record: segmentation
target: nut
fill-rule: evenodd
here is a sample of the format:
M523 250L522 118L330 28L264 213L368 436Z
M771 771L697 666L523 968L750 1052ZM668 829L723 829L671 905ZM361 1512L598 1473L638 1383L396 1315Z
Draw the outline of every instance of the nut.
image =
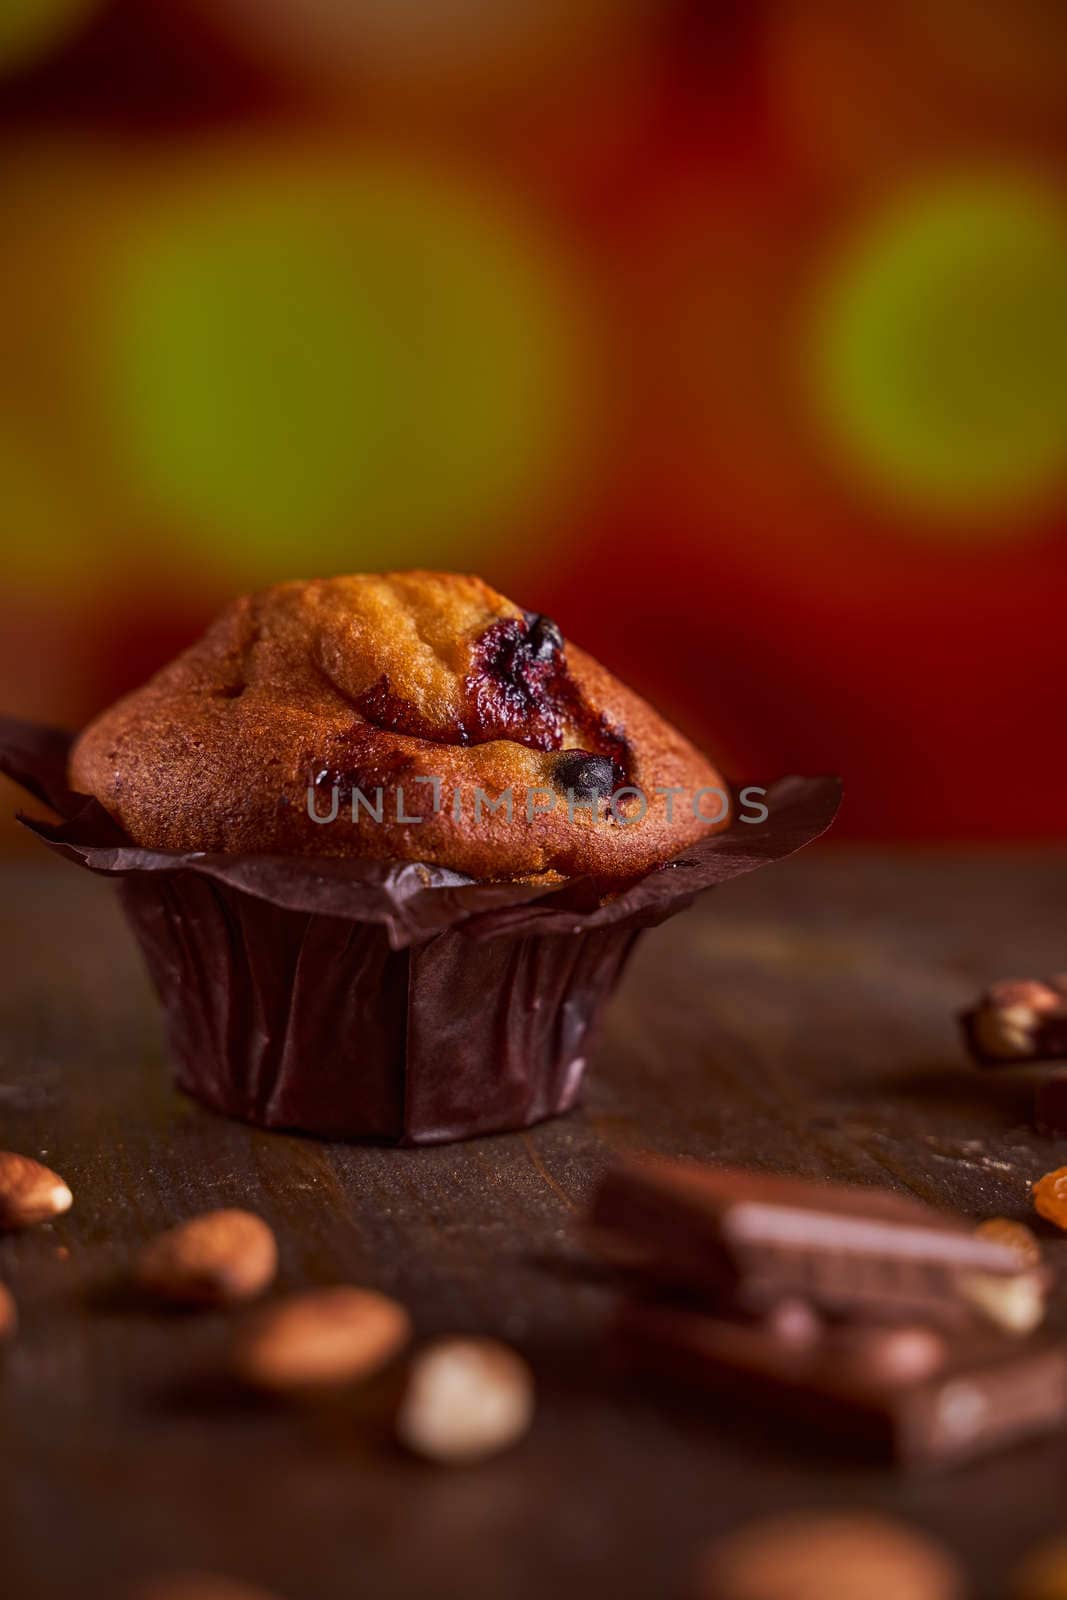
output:
M966 1274L959 1279L959 1287L964 1299L989 1321L1006 1333L1024 1336L1036 1330L1044 1320L1047 1306L1048 1281L1043 1271L1031 1270L1014 1276L1000 1277L990 1274Z
M899 1600L961 1600L964 1591L961 1573L949 1554L924 1535L890 1519L863 1513L815 1514L786 1515L752 1523L708 1548L699 1565L695 1594L701 1600L831 1600Z
M1010 979L999 981L991 986L985 995L985 1005L1003 1012L1019 1007L1035 1013L1056 1009L1062 998L1050 984L1030 979Z
M277 1245L272 1231L260 1217L241 1209L223 1209L202 1214L156 1237L141 1251L136 1268L137 1282L151 1296L170 1303L194 1306L230 1305L253 1297L269 1286L277 1272Z
M1045 1317L1049 1280L1043 1267L1040 1242L1025 1223L1002 1217L995 1217L980 1223L975 1230L976 1236L1011 1248L1019 1258L1020 1272L1011 1276L976 1273L962 1275L959 1281L960 1293L970 1305L1001 1330L1011 1334L1026 1335L1040 1326Z
M1038 1013L1031 1008L1020 1004L1003 1009L984 1007L974 1015L974 1034L977 1045L986 1056L1001 1060L1026 1059L1034 1054Z
M241 1380L263 1390L278 1392L296 1391L367 1379L381 1369L406 1345L412 1332L408 1312L397 1301L374 1291L344 1285L300 1294L266 1307L247 1319L236 1335L233 1356L234 1371Z
M131 1600L277 1600L274 1596L262 1589L237 1580L208 1573L188 1572L165 1575L142 1581L132 1591Z
M1003 1061L1032 1059L1037 1053L1037 1042L1043 1019L1063 1007L1063 995L1053 984L1029 979L1008 979L990 985L974 1014L972 1023L975 1043L985 1056Z
M1032 1185L1033 1204L1038 1214L1062 1229L1067 1230L1067 1167L1061 1167L1046 1174Z
M10 1291L0 1282L0 1342L12 1338L17 1330L18 1320L16 1304Z
M534 1379L525 1361L509 1347L489 1338L455 1338L442 1340L424 1350L414 1360L397 1419L397 1435L410 1450L429 1459L449 1463L471 1462L496 1454L518 1441L527 1431L534 1415Z
M57 1174L35 1160L13 1152L3 1151L0 1155L0 1228L19 1229L53 1218L69 1210L73 1202L72 1192Z
M1039 1268L1042 1263L1041 1246L1036 1236L1025 1223L1004 1217L994 1217L978 1224L975 1231L977 1237L1008 1246L1017 1253L1022 1268Z
M1067 1595L1067 1540L1061 1537L1041 1544L1026 1557L1014 1578L1011 1590L1012 1600L1064 1600Z

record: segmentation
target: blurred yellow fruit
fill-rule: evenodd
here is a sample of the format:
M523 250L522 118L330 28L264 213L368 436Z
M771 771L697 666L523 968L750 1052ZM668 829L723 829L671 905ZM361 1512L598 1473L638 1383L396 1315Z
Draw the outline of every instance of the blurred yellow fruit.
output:
M967 175L900 196L869 222L830 264L816 296L806 374L823 437L843 470L884 498L944 519L1013 517L1048 505L1067 483L1067 195L1034 174Z
M160 526L182 528L204 559L230 567L243 581L379 564L470 562L480 543L566 495L585 462L593 361L578 296L565 267L520 213L451 173L364 154L345 164L248 151L229 160L217 155L158 183L154 203L135 217L107 287L101 341L103 414L108 446Z

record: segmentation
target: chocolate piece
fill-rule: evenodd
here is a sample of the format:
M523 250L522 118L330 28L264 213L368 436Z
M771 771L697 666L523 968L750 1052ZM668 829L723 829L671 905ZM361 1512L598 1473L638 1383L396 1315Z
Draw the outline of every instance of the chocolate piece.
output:
M732 1395L744 1409L756 1407L799 1422L811 1421L820 1433L848 1437L905 1466L945 1464L980 1455L1028 1435L1053 1431L1067 1422L1067 1345L1033 1339L1023 1344L983 1332L942 1342L923 1329L881 1329L859 1326L830 1328L819 1340L788 1344L763 1327L649 1303L634 1303L624 1307L617 1329L630 1360L643 1371L692 1384L718 1395Z
M1046 1060L1067 1059L1067 975L1060 974L1045 980L1004 980L993 985L984 993L976 1005L959 1015L967 1046L974 1060L981 1066L1002 1067Z
M571 792L576 800L607 799L623 781L623 776L609 758L582 751L563 752L554 764L552 777L555 787L563 793Z
M527 637L528 645L535 660L541 661L550 659L563 649L563 638L561 630L554 620L542 614L531 612L527 612L526 617L528 628Z
M853 1312L885 1320L916 1317L963 1322L972 1316L971 1303L962 1292L963 1281L974 1273L1010 1279L1021 1273L1017 1250L999 1241L976 1236L967 1220L939 1212L914 1199L884 1191L654 1159L629 1161L606 1174L593 1200L592 1226L644 1248L651 1273L661 1280L706 1292L752 1311L796 1296L832 1312Z
M1015 1251L1022 1267L1030 1269L1041 1269L1043 1265L1041 1245L1030 1227L1021 1221L1001 1216L996 1216L985 1220L977 1225L975 1232L980 1237L1004 1244Z

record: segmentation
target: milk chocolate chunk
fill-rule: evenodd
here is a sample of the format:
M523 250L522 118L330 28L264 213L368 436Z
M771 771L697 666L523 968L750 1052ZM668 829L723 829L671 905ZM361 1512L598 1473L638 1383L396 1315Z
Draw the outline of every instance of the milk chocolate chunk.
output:
M1067 1421L1067 1345L1034 1339L1021 1344L986 1332L940 1340L923 1328L886 1329L860 1325L829 1327L822 1339L801 1344L784 1342L764 1327L652 1302L633 1302L623 1307L616 1329L632 1364L638 1370L725 1396L740 1407L815 1426L819 1433L846 1439L907 1468L947 1464L978 1456L1030 1435L1054 1431Z
M1017 1252L1000 1241L976 1235L967 1220L939 1212L917 1200L886 1191L655 1159L638 1159L607 1172L594 1198L591 1216L594 1232L639 1248L652 1277L755 1312L794 1297L832 1313L850 1313L882 1320L927 1320L965 1322L974 1314L962 1283L973 1274L1012 1279L1022 1268Z

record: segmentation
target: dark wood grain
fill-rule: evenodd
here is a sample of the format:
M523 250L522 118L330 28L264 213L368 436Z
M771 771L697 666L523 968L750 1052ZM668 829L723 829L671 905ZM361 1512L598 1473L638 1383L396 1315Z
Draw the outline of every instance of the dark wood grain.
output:
M939 1533L966 1558L979 1597L1001 1595L1010 1564L1067 1515L1067 1441L1046 1440L944 1477L912 1482L708 1406L642 1391L603 1361L602 1331L614 1290L583 1255L574 1230L592 1184L614 1152L643 1148L887 1185L975 1215L1028 1215L1028 1182L1067 1159L1067 1147L1031 1132L1026 1077L979 1075L963 1064L952 1013L989 979L1062 969L1067 962L1067 857L868 855L826 849L731 885L646 939L612 1008L581 1112L528 1133L415 1152L340 1146L256 1131L203 1112L170 1089L154 1003L108 886L59 865L17 861L4 869L0 1144L42 1157L71 1182L76 1209L53 1225L0 1239L0 1274L20 1302L22 1332L0 1361L0 1593L12 1600L119 1600L140 1577L195 1566L267 1584L288 1600L529 1597L594 1591L618 1597L681 1597L695 1545L753 1513L788 1506L863 1504L893 1510ZM133 1252L154 1231L207 1206L256 1208L278 1229L284 1287L349 1280L387 1289L410 1305L420 1332L487 1331L516 1343L534 1362L543 1398L532 1437L513 1454L477 1468L449 1472L412 1462L391 1445L374 1397L296 1410L241 1402L216 1382L228 1330L224 1315L164 1315L142 1308L124 1286ZM1067 1242L1048 1237L1049 1258L1067 1266ZM1059 1296L1052 1316L1067 1328L1067 1307Z

